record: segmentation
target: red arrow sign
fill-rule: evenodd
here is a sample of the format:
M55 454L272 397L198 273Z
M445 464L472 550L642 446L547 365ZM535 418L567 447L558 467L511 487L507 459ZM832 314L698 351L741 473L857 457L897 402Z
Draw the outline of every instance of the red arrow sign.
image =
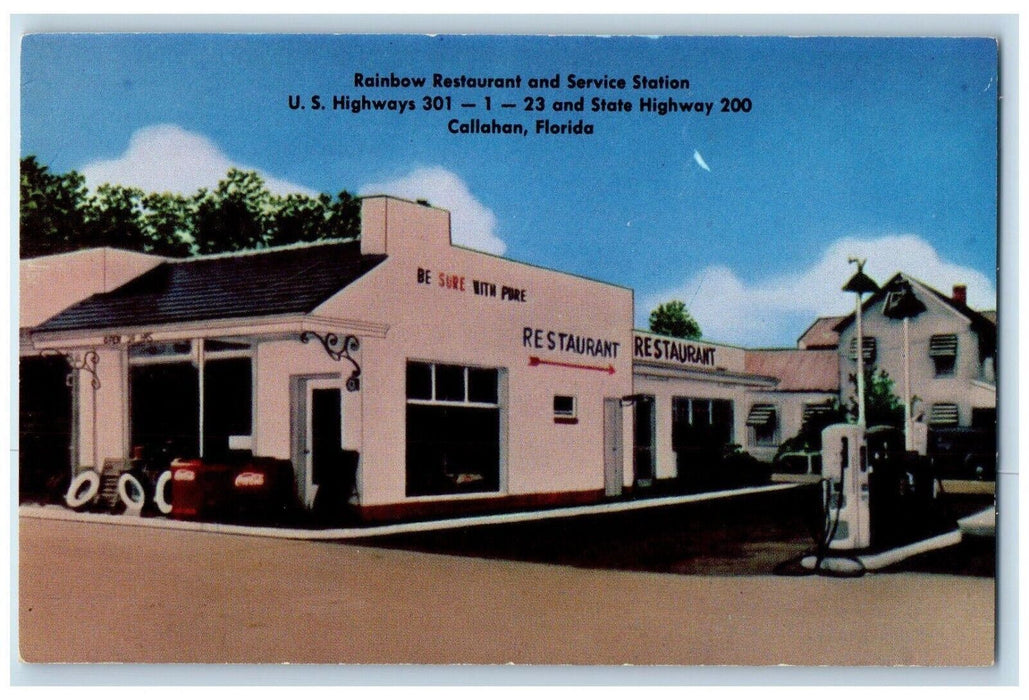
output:
M546 365L571 368L605 372L611 375L615 373L615 368L610 364L606 367L546 360L533 356L529 356L529 366L533 367L541 365Z

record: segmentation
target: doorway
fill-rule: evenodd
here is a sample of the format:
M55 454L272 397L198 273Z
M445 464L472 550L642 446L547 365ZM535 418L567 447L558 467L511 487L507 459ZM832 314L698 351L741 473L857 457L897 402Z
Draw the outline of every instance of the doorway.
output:
M343 430L342 394L339 377L293 377L294 409L293 425L294 429L293 463L298 466L297 485L301 502L309 509L313 507L320 487L329 483L335 484L340 481L338 472L344 467L342 444Z
M62 486L71 477L74 458L72 391L73 372L64 357L27 357L20 360L19 413L19 488L21 500L50 499L63 492Z
M655 438L656 430L655 399L654 395L643 395L638 397L635 403L634 418L634 486L640 488L646 488L652 486L655 476Z

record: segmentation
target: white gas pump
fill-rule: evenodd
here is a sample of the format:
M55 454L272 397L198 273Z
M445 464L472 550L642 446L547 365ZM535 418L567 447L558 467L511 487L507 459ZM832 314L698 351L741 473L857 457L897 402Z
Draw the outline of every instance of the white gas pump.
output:
M825 428L822 434L823 483L826 520L823 545L832 550L855 550L867 548L871 544L869 500L869 470L865 430L863 426L852 424L836 424Z

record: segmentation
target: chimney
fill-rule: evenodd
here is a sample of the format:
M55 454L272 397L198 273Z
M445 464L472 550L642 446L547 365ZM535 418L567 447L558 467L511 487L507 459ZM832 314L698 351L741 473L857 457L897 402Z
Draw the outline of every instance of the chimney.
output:
M953 288L952 300L957 304L967 306L967 286L962 284L963 285L954 285Z

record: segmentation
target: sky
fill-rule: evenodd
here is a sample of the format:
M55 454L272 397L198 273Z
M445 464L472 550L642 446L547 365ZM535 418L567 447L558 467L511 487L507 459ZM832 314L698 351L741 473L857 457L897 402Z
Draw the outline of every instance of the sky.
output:
M148 35L38 34L21 40L21 151L58 172L80 170L91 187L109 181L156 191L191 192L214 185L230 166L257 170L275 192L384 193L422 200L451 210L456 244L634 289L637 327L645 328L651 308L674 297L685 301L709 340L755 347L791 346L817 316L848 313L855 299L839 290L852 271L848 257L868 258L865 270L881 283L901 270L945 292L964 283L973 308L995 309L997 280L997 46L991 39L647 37ZM431 87L434 73L447 78L522 78L518 88ZM522 134L450 133L475 120L521 126ZM394 109L333 109L332 98L395 100ZM426 87L357 84L356 75L426 79ZM592 127L593 134L536 134L537 120ZM680 107L665 115L640 110L644 100ZM529 78L556 78L560 87L528 86ZM616 105L616 110L591 111L594 98ZM656 81L635 90L634 75Z

